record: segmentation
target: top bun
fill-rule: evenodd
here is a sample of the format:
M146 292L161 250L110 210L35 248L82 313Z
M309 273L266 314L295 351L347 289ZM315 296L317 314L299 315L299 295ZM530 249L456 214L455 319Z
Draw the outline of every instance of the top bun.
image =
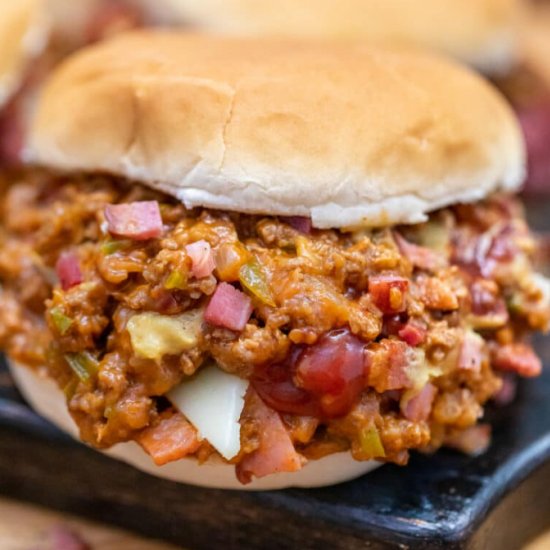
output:
M337 38L365 38L376 41L395 41L424 46L446 53L488 72L501 72L508 69L514 60L517 44L517 28L522 12L522 0L392 0L199 0L163 0L159 3L170 5L174 15L200 28L231 34L263 36L267 34L279 36Z
M30 160L61 170L105 171L141 181L181 199L188 207L201 206L255 213L311 216L316 228L379 226L423 221L428 211L456 202L476 201L499 189L516 190L524 174L524 149L519 127L508 105L491 86L467 70L431 55L378 49L364 45L270 40L219 38L172 33L137 32L126 35L76 54L55 73L41 97L31 135Z
M45 11L44 0L2 0L0 4L0 107L4 105L20 85L24 75L29 60L42 51L46 44L49 33L49 26Z

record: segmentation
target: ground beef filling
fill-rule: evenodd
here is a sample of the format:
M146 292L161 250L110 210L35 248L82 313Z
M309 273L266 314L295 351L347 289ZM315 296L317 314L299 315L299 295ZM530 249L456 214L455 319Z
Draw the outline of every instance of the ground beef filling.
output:
M433 450L446 443L474 452L487 443L487 428L477 425L485 402L507 390L510 375L536 376L542 366L525 340L531 331L546 328L549 315L544 279L534 273L529 259L535 247L515 199L497 195L484 202L436 211L423 225L345 232L312 229L308 219L254 216L207 210L188 210L170 198L133 183L102 176L57 176L33 171L8 177L4 183L3 224L0 247L0 342L10 357L29 366L44 366L65 392L70 412L80 428L82 439L98 448L136 439L159 465L191 454L203 461L216 451L166 398L167 393L213 361L221 369L250 382L241 416L241 449L234 461L241 481L276 471L298 469L306 460L349 449L358 461L374 458L405 464L410 449ZM173 329L174 320L197 329L192 339ZM142 218L137 227L131 221L136 212Z

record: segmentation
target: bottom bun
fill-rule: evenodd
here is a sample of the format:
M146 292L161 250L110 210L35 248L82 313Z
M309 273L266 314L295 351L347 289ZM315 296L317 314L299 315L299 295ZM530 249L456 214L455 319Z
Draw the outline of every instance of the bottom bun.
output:
M382 465L376 461L355 461L349 453L337 453L306 464L303 469L295 473L280 473L254 480L248 485L241 485L235 477L235 466L223 463L208 462L200 466L195 459L184 459L162 466L156 466L145 452L134 442L118 444L103 452L109 456L127 463L138 469L155 476L178 482L211 488L245 490L264 490L297 487L309 488L332 485L356 478ZM10 370L20 391L31 406L40 414L65 432L78 440L78 430L67 409L63 393L53 381L37 372L9 360Z

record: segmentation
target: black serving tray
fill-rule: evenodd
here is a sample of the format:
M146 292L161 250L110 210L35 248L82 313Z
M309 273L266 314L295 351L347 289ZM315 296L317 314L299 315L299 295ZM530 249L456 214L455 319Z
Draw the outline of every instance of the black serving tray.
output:
M0 366L0 493L120 526L191 549L240 548L258 549L319 548L342 549L447 549L515 550L542 530L550 528L550 369L546 368L542 377L521 383L517 401L508 407L488 412L494 434L492 446L483 456L472 458L445 450L431 457L415 455L406 469L387 465L355 481L323 489L294 489L257 493L201 489L154 478L75 443L29 409L13 387L5 366ZM538 228L550 227L550 220L542 203L529 209ZM550 366L550 340L542 337L535 342L546 366Z

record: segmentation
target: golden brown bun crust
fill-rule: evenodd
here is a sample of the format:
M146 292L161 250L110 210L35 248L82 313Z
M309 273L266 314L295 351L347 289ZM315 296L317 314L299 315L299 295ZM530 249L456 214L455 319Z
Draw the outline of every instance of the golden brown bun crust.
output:
M47 40L49 26L43 0L1 0L0 5L0 107L5 103L20 84L29 59L40 52L45 45Z
M170 4L176 16L199 28L237 35L263 36L268 35L301 37L366 38L377 41L396 41L429 47L449 54L491 72L500 72L510 66L516 50L517 26L522 10L522 0L410 0L167 0L163 0L162 4Z
M444 60L426 54L384 51L363 45L215 38L182 34L136 32L79 53L53 76L42 97L31 137L32 160L58 169L111 172L146 182L177 197L190 206L201 206L277 215L311 215L317 228L385 225L423 220L427 211L455 202L477 200L500 188L513 190L521 183L524 167L523 143L516 120L502 97L479 77Z

